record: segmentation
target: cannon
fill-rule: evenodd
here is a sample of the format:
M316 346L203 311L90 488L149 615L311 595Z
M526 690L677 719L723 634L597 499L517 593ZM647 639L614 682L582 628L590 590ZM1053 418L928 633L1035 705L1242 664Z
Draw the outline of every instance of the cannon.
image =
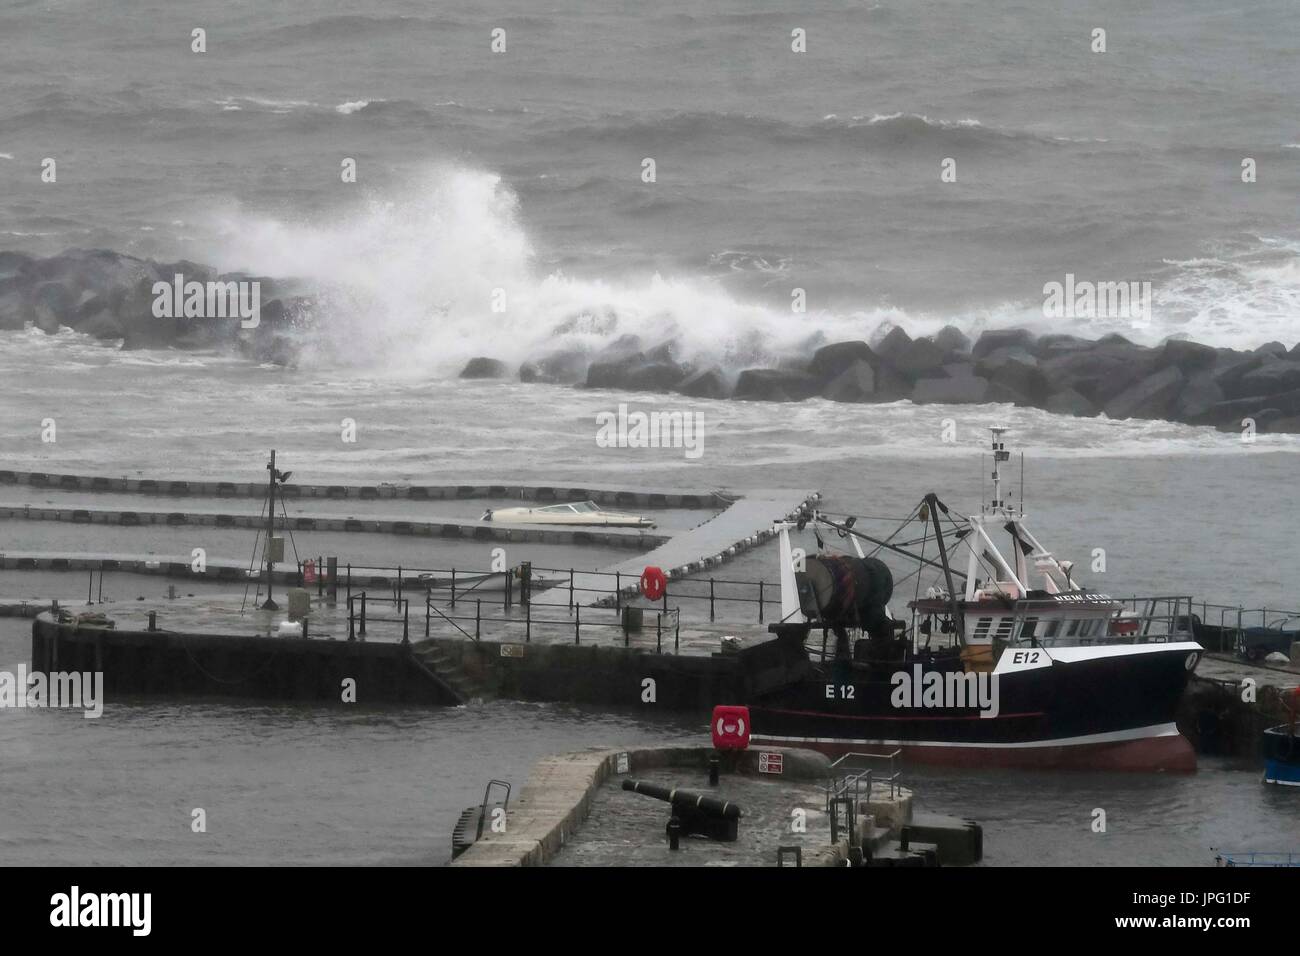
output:
M737 804L704 794L678 788L672 788L633 779L623 779L622 790L638 793L668 803L672 808L672 818L678 821L676 832L682 835L699 835L723 842L734 842L737 838L739 820L743 812ZM670 840L674 829L670 819Z

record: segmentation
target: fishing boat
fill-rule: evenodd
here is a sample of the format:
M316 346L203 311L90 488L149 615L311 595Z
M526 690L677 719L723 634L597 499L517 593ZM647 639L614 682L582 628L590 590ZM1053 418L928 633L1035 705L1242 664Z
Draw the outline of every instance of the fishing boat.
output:
M1191 597L1116 599L1077 582L1073 564L1048 552L1027 528L1022 511L1002 499L1000 465L1010 458L1002 438L1005 428L993 428L993 499L976 514L961 519L931 492L892 536L879 538L860 531L854 518L813 512L779 525L782 618L768 628L777 637L745 652L753 743L810 747L832 754L900 749L905 759L949 765L1195 771L1195 752L1174 721L1181 695L1204 650L1192 638ZM881 552L915 563L915 592L905 612L891 604L897 583ZM807 557L791 548L790 531L812 527L819 549ZM832 534L852 544L853 552L837 553L824 542ZM1010 542L1007 554L994 543L1004 533ZM820 632L820 652L810 639Z
M651 529L655 527L655 522L649 518L628 513L603 510L593 501L577 502L551 505L534 508L518 507L499 509L487 509L480 520L498 523L509 523L578 526L621 527Z

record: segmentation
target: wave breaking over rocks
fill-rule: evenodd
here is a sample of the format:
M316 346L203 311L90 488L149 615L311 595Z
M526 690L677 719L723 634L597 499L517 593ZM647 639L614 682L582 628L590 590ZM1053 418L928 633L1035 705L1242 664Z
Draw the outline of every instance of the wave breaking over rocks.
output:
M1019 328L984 331L974 342L954 325L918 339L887 322L870 341L826 342L820 335L809 335L804 356L787 358L775 367L729 368L687 357L677 341L645 342L636 334L624 334L597 351L561 347L518 365L489 355L473 358L460 373L466 379L504 379L590 388L677 394L692 398L792 402L817 398L846 403L910 402L954 404L1008 403L1072 416L1166 420L1236 432L1250 419L1257 431L1300 434L1300 347L1273 341L1250 351L1213 347L1177 337L1148 347L1114 334L1093 341L1067 334L1038 334ZM17 252L0 252L0 331L33 326L51 335L66 327L125 348L231 349L257 362L293 364L315 327L321 292L298 281L224 273L191 261L160 262L102 250L73 250L41 259ZM238 318L156 317L154 284L172 284L177 275L198 283L257 282L260 288L260 320L255 328L242 328Z

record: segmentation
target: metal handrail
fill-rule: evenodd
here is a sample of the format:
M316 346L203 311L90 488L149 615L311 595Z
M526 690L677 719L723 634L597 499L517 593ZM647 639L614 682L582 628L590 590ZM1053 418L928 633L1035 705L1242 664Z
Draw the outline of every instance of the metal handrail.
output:
M833 771L850 758L858 758L865 760L888 761L889 775L885 778L890 784L890 799L896 798L901 788L901 772L896 767L896 763L901 756L901 749L897 749L887 754L873 754L861 752L849 752L842 755L831 763L832 775L831 780L833 784L837 776ZM871 773L870 767L865 772ZM850 778L846 775L845 780Z
M487 814L489 797L493 786L503 787L506 792L502 804L502 809L508 812L508 804L511 791L511 783L496 779L490 779L486 787L477 826L476 840L482 837Z

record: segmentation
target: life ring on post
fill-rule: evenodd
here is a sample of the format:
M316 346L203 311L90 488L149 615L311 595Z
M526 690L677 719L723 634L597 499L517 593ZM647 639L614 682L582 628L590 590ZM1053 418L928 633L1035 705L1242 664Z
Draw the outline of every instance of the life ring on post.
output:
M640 579L639 584L640 593L647 599L651 601L659 600L664 594L666 590L667 579L662 569L656 566L646 566Z

